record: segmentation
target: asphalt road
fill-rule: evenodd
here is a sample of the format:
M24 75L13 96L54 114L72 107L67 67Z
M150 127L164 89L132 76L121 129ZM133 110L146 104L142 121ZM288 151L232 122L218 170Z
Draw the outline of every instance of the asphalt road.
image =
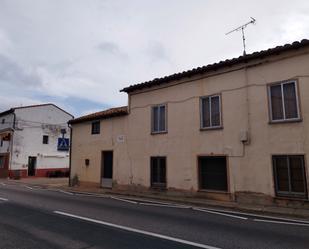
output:
M93 196L74 194L59 190L50 190L18 184L6 181L0 181L0 249L67 248L81 249L100 248L116 249L129 248L145 249L184 248L206 248L210 249L219 248L256 248L285 249L309 248L309 221L303 221L269 217L263 217L251 214L225 212L221 210L214 210L169 204L146 200L135 200L128 198L112 196Z

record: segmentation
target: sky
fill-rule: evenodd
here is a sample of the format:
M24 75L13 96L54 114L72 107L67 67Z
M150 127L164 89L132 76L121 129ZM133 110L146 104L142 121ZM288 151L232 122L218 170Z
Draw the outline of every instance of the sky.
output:
M251 16L257 20L256 25L249 25L246 30L247 53L257 51L303 39L309 39L309 1L303 0L286 1L268 0L251 1L232 0L72 0L0 0L0 112L13 107L44 103L54 103L76 116L84 115L89 113L127 104L127 94L119 92L123 87L227 59L240 56L242 52L242 40L240 31L228 35L224 33L249 21Z

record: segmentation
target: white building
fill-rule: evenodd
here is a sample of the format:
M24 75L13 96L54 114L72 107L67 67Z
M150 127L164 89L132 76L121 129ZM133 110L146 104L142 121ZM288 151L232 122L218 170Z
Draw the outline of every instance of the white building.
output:
M39 105L27 106L14 108L0 113L0 177L8 177L46 176L51 173L68 171L69 167L69 143L70 131L67 122L74 117L54 104L43 104Z

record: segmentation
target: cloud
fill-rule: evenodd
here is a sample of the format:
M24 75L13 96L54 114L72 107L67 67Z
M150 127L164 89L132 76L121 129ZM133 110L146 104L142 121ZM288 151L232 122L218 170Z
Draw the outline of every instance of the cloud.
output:
M81 116L87 115L93 113L102 111L102 109L97 109L99 108L95 109L90 109L86 110L81 113Z
M163 61L168 62L169 60L170 59L165 47L164 47L163 43L162 43L158 41L150 41L147 48L146 49L146 54L148 55L152 62Z
M127 104L127 96L118 91L128 85L200 66L242 54L241 33L236 33L226 36L226 32L248 21L250 16L257 18L257 24L248 26L246 30L247 52L251 52L309 37L309 2L304 0L286 1L275 0L271 1L262 0L256 1L235 0L209 1L201 0L189 1L185 0L155 1L134 0L130 1L94 0L90 1L76 0L55 1L51 0L36 1L2 0L0 4L0 98L15 98L17 102L30 100L44 102L50 99L65 106L77 115L93 109ZM8 105L0 101L0 109Z
M281 34L282 39L291 41L292 40L300 40L306 38L308 38L309 31L309 27L308 22L309 24L309 18L308 14L298 14L296 19L295 16L289 16L284 22L282 27Z
M120 50L117 44L112 42L103 42L101 43L97 46L99 50L101 50L103 52L115 54L117 54L121 51Z
M28 69L28 70L20 65L16 62L9 58L5 56L0 54L0 81L3 85L6 84L18 86L27 87L40 86L41 84L41 80L39 76L34 70Z
M18 107L28 105L41 104L44 102L37 100L35 100L30 98L18 96L10 97L0 96L0 103L1 103L0 107L0 111L4 111L9 109L13 107Z

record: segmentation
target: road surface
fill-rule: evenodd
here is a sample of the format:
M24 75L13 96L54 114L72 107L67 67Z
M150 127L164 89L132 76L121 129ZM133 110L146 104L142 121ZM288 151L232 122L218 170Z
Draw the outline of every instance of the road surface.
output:
M137 199L106 195L101 196L80 194L75 194L60 190L45 189L38 187L19 184L3 180L0 184L0 248L7 249L59 248L64 249L68 248L77 249L93 249L97 248L116 249L134 248L141 249L167 249L180 248L189 249L206 248L210 249L223 248L253 248L286 249L309 248L309 221L267 217L250 214L186 206L141 199Z

